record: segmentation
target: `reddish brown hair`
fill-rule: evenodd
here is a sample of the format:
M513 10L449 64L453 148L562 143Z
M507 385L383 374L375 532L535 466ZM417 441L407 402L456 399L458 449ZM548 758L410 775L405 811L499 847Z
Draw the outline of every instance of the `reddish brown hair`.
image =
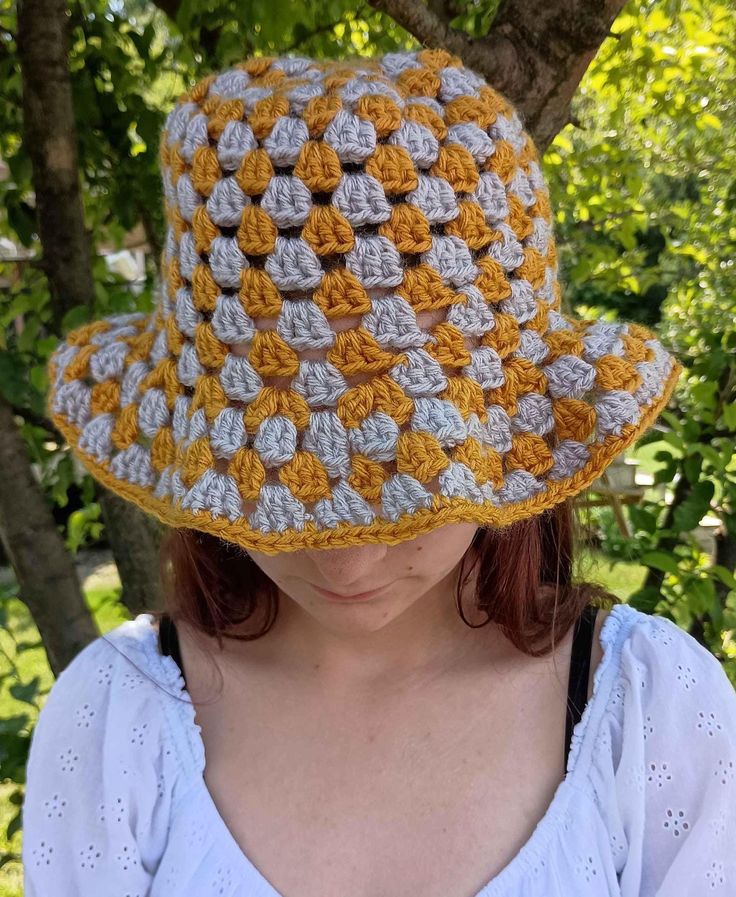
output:
M548 655L576 622L588 602L606 608L620 601L596 582L573 582L577 548L581 538L572 498L549 510L501 529L479 528L463 560L455 600L460 615L468 626L459 597L470 573L477 567L475 606L488 617L480 626L493 621L519 650L531 656ZM162 571L167 609L175 620L182 620L210 636L253 640L267 633L277 619L279 591L243 549L217 537L190 529L178 528L166 532L161 549ZM243 625L248 623L246 634L242 634Z

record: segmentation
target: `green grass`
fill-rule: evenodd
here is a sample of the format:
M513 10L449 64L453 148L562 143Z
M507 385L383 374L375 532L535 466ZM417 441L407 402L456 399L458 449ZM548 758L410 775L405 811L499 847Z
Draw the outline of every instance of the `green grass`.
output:
M620 561L611 561L599 551L593 550L584 550L578 563L578 567L580 571L579 578L599 583L619 598L624 600L642 585L649 569L636 563Z
M38 677L39 683L40 705L53 680L44 651L40 646L38 633L24 605L16 599L8 599L8 626L0 631L0 675L15 666L18 675L6 675L0 684L0 720L25 713L35 720L36 708L14 698L9 689L17 682L27 683ZM619 562L611 563L598 551L585 551L579 565L581 578L599 582L623 600L640 585L646 573L646 569L635 564ZM118 601L119 587L107 585L86 589L86 598L101 633L107 632L127 618L127 614ZM9 852L20 853L21 833L17 832L9 842L5 837L5 831L17 808L7 800L13 789L12 784L0 785L0 854ZM0 870L0 897L22 897L22 876L20 864L12 862ZM17 645L37 645L18 651Z

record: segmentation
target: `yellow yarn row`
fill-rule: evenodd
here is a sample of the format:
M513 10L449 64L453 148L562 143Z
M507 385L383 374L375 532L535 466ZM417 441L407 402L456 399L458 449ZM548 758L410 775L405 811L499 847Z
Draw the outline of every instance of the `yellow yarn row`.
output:
M410 155L403 147L379 144L365 165L365 171L378 180L388 196L404 196L417 188L418 177ZM302 148L293 172L314 193L333 192L342 179L342 167L335 150L325 142L309 141ZM472 192L477 187L480 175L475 162L467 149L456 143L440 147L438 159L429 171L433 175L443 178L458 193ZM238 244L245 254L266 255L273 250L278 230L266 211L256 203L245 207L237 233ZM338 228L340 233L339 245L346 247L334 252L346 252L354 246L353 228L333 206L316 206L312 210L302 235L319 254L327 254L328 250L320 249L330 228ZM462 215L445 225L445 231L461 238L470 246L479 248L502 238L502 234L488 226L477 204L465 201L460 205ZM258 196L264 192L275 172L266 150L261 147L248 152L234 176L246 196ZM543 190L536 190L536 203L526 210L516 197L510 195L508 223L520 242L533 232L533 217L542 217L549 222L551 215L548 199ZM214 147L200 147L195 152L189 175L195 188L204 196L210 196L223 175ZM191 226L197 251L207 252L220 232L203 204L195 209ZM189 226L177 211L169 207L166 213L178 239ZM420 210L407 203L400 215L413 217L417 227L428 228L429 224ZM502 168L505 180L514 176L520 160L510 147L513 169ZM183 163L171 166L171 175L174 185L187 167ZM407 252L425 251L409 242ZM498 147L491 160L498 159Z

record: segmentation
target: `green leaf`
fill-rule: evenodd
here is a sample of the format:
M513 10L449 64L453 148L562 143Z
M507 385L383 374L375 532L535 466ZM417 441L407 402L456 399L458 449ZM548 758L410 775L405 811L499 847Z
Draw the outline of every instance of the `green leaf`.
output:
M644 508L633 504L628 506L629 517L635 529L652 534L656 532L657 526L657 516Z
M24 321L24 325L22 330L18 337L17 343L18 349L21 353L30 354L34 347L41 324L40 319L33 317L27 317Z
M682 437L673 431L667 431L663 437L664 441L680 452L684 452L685 448L685 444Z
M194 10L194 5L192 0L183 0L176 11L175 22L182 34L184 34L189 30Z
M32 680L26 683L17 683L10 687L9 691L13 698L19 701L35 706L35 698L39 695L40 678L36 675Z
M715 489L713 482L709 480L702 480L695 485L686 499L674 511L674 526L680 532L689 532L695 529L710 508L710 503L713 497Z
M64 316L62 320L62 332L66 334L70 331L88 322L91 316L90 310L87 305L79 305L69 310Z
M701 432L701 426L699 421L690 418L683 421L682 433L683 439L688 443L693 443L697 442Z
M680 432L682 424L681 419L675 414L667 409L663 409L659 416L666 422L669 423L673 430Z
M655 473L653 480L654 485L663 484L672 484L675 478L677 471L677 464L673 458L669 463L662 468L658 469Z
M17 357L12 353L0 353L0 392L10 404L19 407L24 405L28 392L27 385L23 378L23 368Z
M712 446L703 444L702 443L692 446L692 451L696 451L702 455L704 459L708 461L712 466L719 470L723 470L723 465L721 457L717 451Z
M33 244L34 240L36 225L36 220L34 210L24 202L6 203L8 222L10 226L23 246L29 247Z
M675 575L679 575L679 567L676 558L671 554L661 551L650 551L643 554L640 559L645 566L652 567L661 571Z
M722 412L723 419L726 426L729 430L736 431L736 402L732 402L725 405Z
M667 464L670 464L674 463L674 457L669 451L663 450L658 450L654 455L654 460Z
M26 729L29 723L29 717L26 713L22 713L0 720L0 744L9 735L19 735L22 731Z
M712 579L698 579L692 578L687 584L686 592L688 605L692 613L697 616L701 616L710 612L714 601L716 597L715 587Z
M709 613L710 613L711 620L716 631L721 631L723 628L723 607L721 603L720 598L714 590L714 596Z
M692 385L690 389L692 397L699 406L710 410L714 409L716 405L717 389L717 384L713 382L702 382Z
M51 482L51 492L54 502L60 507L65 507L68 503L68 491L74 480L74 468L72 459L69 453L63 453L53 471Z
M683 470L686 477L689 482L694 485L698 482L703 462L703 457L700 455L691 455L684 460L683 465Z
M17 184L27 184L31 182L32 176L32 166L31 159L24 144L20 144L17 152L6 156L6 162L12 176L13 181Z
M714 565L710 567L710 572L714 575L730 589L736 590L736 577L733 572L730 571L722 565Z
M45 365L36 365L30 369L29 374L30 382L35 389L42 393L46 392L48 385L48 374Z
M650 614L654 612L657 606L662 599L662 594L655 588L650 586L648 587L643 587L630 595L628 603L636 609L644 613Z

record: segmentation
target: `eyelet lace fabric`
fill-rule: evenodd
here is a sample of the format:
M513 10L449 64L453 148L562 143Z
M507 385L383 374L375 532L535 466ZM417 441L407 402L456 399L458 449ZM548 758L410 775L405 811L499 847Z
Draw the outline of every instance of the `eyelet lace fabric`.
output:
M646 615L626 605L617 605L604 622L600 637L604 654L594 674L594 691L573 734L567 774L527 843L475 897L688 897L736 894L736 694L716 658L670 621ZM88 646L59 677L43 709L32 740L23 813L26 897L282 897L268 882L268 870L261 871L245 856L219 815L204 782L205 753L194 710L174 660L159 654L151 616L141 615Z

